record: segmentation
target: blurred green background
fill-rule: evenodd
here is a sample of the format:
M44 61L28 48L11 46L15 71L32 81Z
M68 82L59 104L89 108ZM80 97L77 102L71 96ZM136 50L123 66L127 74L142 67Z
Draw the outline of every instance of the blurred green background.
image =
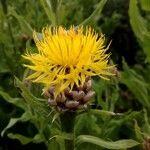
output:
M22 65L24 61L21 55L25 53L26 49L33 51L35 50L35 44L32 38L32 31L35 30L41 32L42 27L49 25L61 25L67 28L71 25L90 25L98 32L104 33L107 39L108 43L112 40L110 48L112 62L117 65L117 76L109 82L95 78L93 79L94 83L93 87L96 92L96 95L93 101L92 109L96 109L118 113L123 113L125 117L107 116L97 117L97 115L90 113L90 115L84 114L78 121L76 125L77 131L77 135L84 134L94 135L106 139L117 140L125 138L130 138L136 140L142 144L140 146L133 149L142 149L142 145L145 141L146 138L150 136L150 64L149 66L150 58L150 0L19 0L0 0L0 133L6 127L10 119L19 117L23 114L25 110L17 107L17 104L13 103L17 98L21 100L20 90L15 86L14 81L15 76L22 80L23 80L29 71L24 69ZM0 137L0 150L6 150L13 149L17 150L30 149L36 149L45 150L46 146L42 140L35 140L23 143L18 140L21 137L13 136L17 133L26 137L32 137L39 131L32 121L28 121L21 121L11 124L11 128ZM41 95L41 86L31 85L30 90L36 97L43 98ZM15 133L8 136L7 133ZM97 146L93 149L99 149Z

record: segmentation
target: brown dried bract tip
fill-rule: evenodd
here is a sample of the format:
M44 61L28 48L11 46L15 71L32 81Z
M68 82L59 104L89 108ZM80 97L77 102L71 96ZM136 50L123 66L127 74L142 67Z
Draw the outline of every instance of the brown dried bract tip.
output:
M144 142L143 145L143 149L146 150L150 150L150 137L147 137Z
M117 68L118 67L114 67L112 71L112 72L117 78L121 78L121 75Z
M29 35L26 33L22 33L20 37L22 41L27 41L29 39Z
M78 86L74 86L72 91L70 91L70 88L65 89L63 95L62 93L58 95L54 100L54 97L55 87L50 87L44 94L47 98L48 96L48 104L56 109L56 110L61 111L75 111L77 110L86 109L89 103L89 102L96 92L92 91L92 82L90 78L87 78L83 86L77 87Z

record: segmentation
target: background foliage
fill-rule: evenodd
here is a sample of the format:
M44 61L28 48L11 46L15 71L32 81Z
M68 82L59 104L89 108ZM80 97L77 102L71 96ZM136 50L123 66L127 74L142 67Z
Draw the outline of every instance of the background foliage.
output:
M21 56L27 49L32 51L36 50L32 35L33 30L40 32L43 26L49 25L61 25L68 27L74 24L75 26L86 25L90 25L95 28L98 32L104 32L108 41L113 40L110 49L112 61L118 66L117 75L108 82L97 78L93 78L93 88L97 92L92 102L91 108L79 114L75 121L75 137L76 149L96 150L111 149L127 149L131 147L136 150L143 149L143 145L147 145L147 140L150 136L150 76L149 78L150 70L150 1L148 0L59 0L24 0L20 1L14 0L1 0L0 3L0 89L0 130L1 134L0 141L0 149L4 150L11 149L39 149L64 150L64 139L72 139L74 135L68 134L61 131L59 115L49 108L41 94L41 87L23 80L31 72L22 67L24 61Z

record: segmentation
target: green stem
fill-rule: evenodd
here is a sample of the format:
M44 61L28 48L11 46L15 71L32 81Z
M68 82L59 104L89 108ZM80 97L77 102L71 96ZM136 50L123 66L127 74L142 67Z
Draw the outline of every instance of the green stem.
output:
M62 132L69 133L67 134L72 134L73 136L73 138L69 140L65 140L65 149L68 150L74 150L74 144L75 146L74 139L75 138L74 131L74 126L75 122L76 112L64 112L66 113L62 113L60 116L61 124L62 128Z

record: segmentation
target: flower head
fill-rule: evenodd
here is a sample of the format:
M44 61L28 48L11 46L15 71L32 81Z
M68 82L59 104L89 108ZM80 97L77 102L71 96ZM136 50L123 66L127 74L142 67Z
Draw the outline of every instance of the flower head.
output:
M42 39L38 39L37 35L34 31L34 40L38 49L37 53L32 53L34 54L28 53L23 56L23 57L31 62L31 64L25 66L29 68L35 72L26 78L30 79L34 82L41 83L45 86L44 90L46 90L50 87L55 87L55 94L54 92L55 98L59 94L64 92L64 91L68 86L72 90L74 86L78 87L83 86L87 78L94 76L98 76L102 78L107 79L109 75L113 75L109 71L111 67L108 63L108 59L111 54L106 54L106 50L109 48L105 46L105 39L104 35L95 33L93 29L89 27L85 28L81 27L77 28L71 27L67 30L62 27L45 27L42 32Z

